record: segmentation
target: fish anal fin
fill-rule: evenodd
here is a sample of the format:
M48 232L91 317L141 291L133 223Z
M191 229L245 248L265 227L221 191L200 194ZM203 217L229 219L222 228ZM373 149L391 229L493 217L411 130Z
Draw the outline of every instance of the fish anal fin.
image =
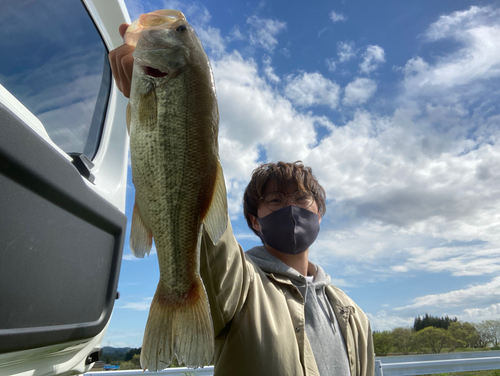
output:
M183 364L190 368L202 367L211 362L214 351L214 335L208 300L203 283L198 276L193 285L192 289L188 294L186 299L181 302L177 299L173 299L163 285L159 284L152 302L144 335L142 349L140 358L141 368L154 372L167 368L176 356L179 364Z
M142 258L147 254L149 255L152 245L152 233L151 229L146 226L140 212L139 207L136 200L134 205L132 219L130 241L130 246L132 253L135 257Z
M222 167L218 161L217 174L213 196L210 207L203 221L205 229L209 235L212 242L215 245L222 236L226 230L228 223L227 195Z

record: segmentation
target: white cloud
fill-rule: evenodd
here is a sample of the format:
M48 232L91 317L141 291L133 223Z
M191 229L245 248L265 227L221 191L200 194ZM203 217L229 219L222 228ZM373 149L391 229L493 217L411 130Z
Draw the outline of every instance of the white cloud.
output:
M455 12L450 15L441 16L438 21L431 25L425 34L426 40L430 42L446 39L452 39L462 46L454 52L446 54L438 54L435 62L431 63L427 62L421 57L417 56L408 61L403 70L405 77L404 84L408 93L412 95L440 95L444 91L448 91L458 86L464 86L460 91L450 95L449 99L455 102L464 95L475 96L482 86L487 85L489 79L500 77L500 10L487 7L480 8L473 6L468 11Z
M201 27L197 28L197 33L205 49L209 49L207 52L214 56L219 56L225 52L225 40L221 37L219 29L208 26L206 27Z
M286 29L286 23L280 21L269 19L264 19L254 15L248 18L247 22L251 27L249 39L251 44L252 45L261 47L270 52L274 50L278 43L276 36L278 34L282 31Z
M447 272L454 276L471 276L495 273L500 272L500 249L485 242L471 241L469 242L458 242L456 245L452 244L445 244L441 246L424 248L422 247L417 247L413 249L408 249L408 257L404 264L400 265L394 265L393 270L397 272L407 272L413 270L421 270L434 273L441 272Z
M230 32L230 34L228 38L226 38L230 41L237 40L244 40L246 39L244 35L241 32L238 25L235 25Z
M288 48L285 47L285 48L280 49L279 52L284 56L288 58L291 57L291 54Z
M402 317L394 315L388 314L388 311L382 310L374 314L365 311L369 319L371 327L373 331L380 331L391 330L397 327L412 327L414 322L414 317Z
M124 254L122 257L123 260L132 261L138 261L142 259L137 257L131 253L126 253L128 254ZM150 257L156 255L157 253L156 247L154 243L153 244L150 253L145 255L145 257ZM128 250L130 250L129 247Z
M496 277L491 281L485 284L471 286L465 289L461 289L439 294L433 294L420 297L413 299L413 304L407 306L395 308L396 311L412 308L427 307L435 307L448 309L459 306L465 307L491 301L498 301L500 298L500 277Z
M302 107L308 107L318 105L326 105L333 109L335 109L338 105L339 95L340 89L339 85L324 77L319 73L308 73L304 72L297 76L289 76L287 84L284 91L286 96L296 105Z
M385 53L382 47L375 45L368 45L366 49L362 56L364 60L359 66L361 72L367 74L368 74L376 70L381 63L385 62Z
M116 308L129 309L141 311L145 311L149 310L153 297L147 297L138 302L127 302L123 305Z
M340 278L332 278L331 283L331 284L335 286L345 288L343 287L348 287L352 286L349 282L344 279Z
M272 61L270 57L271 56L265 55L262 60L263 60L264 68L264 72L266 76L270 81L275 82L275 83L280 82L280 78L274 73L274 69L271 65Z
M125 331L124 328L117 330L113 328L114 321L111 321L110 325L106 331L106 334L102 343L104 345L119 348L127 347L136 348L142 346L142 338L144 334L143 326L139 331L136 326L135 330L129 327L127 327ZM115 310L114 315L117 314Z
M331 72L335 71L337 67L336 68L336 64L334 60L335 59L329 58L325 60L325 63L329 71Z
M211 16L207 8L199 3L195 2L188 3L183 1L175 0L163 0L163 9L174 9L179 10L184 13L188 22L192 25L206 25L211 21ZM147 4L150 6L152 4Z
M361 78L357 77L345 87L345 94L342 103L347 106L359 105L367 102L373 95L377 89L377 85L373 80L365 78Z
M337 13L334 11L333 10L330 14L330 18L333 22L346 21L348 18L341 13Z
M327 31L331 30L333 29L329 26L326 27L322 29L318 32L317 37L320 38L322 34L326 32Z
M479 322L485 320L496 320L500 315L500 303L496 303L486 307L487 308L468 308L464 309L464 314L459 315L459 320L463 321L474 322Z
M457 34L460 34L465 28L469 29L486 25L496 24L498 21L499 10L487 6L485 7L471 6L469 10L461 11L456 11L448 15L441 15L438 20L429 27L425 35L430 41L436 41L443 38L452 37Z
M343 42L339 42L337 45L337 53L339 57L339 61L342 62L346 62L350 60L354 57L356 56L355 45L355 43L351 41L347 41Z
M262 244L262 243L259 237L249 230L245 233L235 233L234 235L237 240L238 238L238 241L243 240L249 240L254 241L257 243Z
M122 256L123 261L124 260L133 261L139 260L139 258L135 257L131 252L130 254L126 254Z

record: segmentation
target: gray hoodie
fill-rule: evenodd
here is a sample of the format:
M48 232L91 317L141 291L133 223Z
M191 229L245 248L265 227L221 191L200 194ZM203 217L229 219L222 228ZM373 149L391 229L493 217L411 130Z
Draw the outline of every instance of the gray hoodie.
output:
M298 289L302 295L304 302L306 334L311 346L321 376L346 376L350 375L350 368L345 344L334 313L325 293L325 289L331 282L330 276L319 266L309 262L308 274L315 276L313 282L309 282L307 278L269 253L264 246L257 246L247 251L253 262L265 272L287 276Z

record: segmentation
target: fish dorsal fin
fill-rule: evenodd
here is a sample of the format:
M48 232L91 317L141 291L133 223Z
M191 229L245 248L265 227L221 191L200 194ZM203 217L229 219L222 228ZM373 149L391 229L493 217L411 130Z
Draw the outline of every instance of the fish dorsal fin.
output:
M204 219L204 226L211 239L214 246L222 236L226 230L228 222L227 195L222 167L218 161L217 175L215 185L214 193L209 211Z

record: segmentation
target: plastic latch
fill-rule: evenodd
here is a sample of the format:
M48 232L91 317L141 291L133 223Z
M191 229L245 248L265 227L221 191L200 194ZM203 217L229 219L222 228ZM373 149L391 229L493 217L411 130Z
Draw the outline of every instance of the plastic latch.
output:
M94 183L95 178L91 171L94 166L94 165L84 154L80 153L69 153L69 154L72 159L72 163L83 177L84 177L91 182Z
M85 364L88 365L92 363L94 363L98 361L102 358L102 349L100 348L94 348L90 354L87 357L85 361Z

